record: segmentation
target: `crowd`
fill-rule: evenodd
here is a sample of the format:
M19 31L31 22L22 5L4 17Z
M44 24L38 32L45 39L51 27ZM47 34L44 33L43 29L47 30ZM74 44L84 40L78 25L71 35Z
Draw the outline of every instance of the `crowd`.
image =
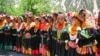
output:
M16 52L25 54L33 56L100 56L96 54L100 54L100 12L97 13L98 16L93 15L89 10L83 9L78 12L68 12L66 15L61 12L54 12L50 14L42 14L39 16L35 16L28 12L29 13L25 13L26 21L24 21L22 16L12 16L4 14L0 14L0 49L14 51Z

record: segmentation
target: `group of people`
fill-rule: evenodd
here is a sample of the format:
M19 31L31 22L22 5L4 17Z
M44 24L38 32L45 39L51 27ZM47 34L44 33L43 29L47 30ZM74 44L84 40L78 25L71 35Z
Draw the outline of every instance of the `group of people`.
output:
M98 17L95 17L89 10L83 9L78 12L68 12L67 15L65 15L61 12L54 12L50 14L42 14L39 16L34 16L29 13L27 13L25 14L26 20L26 22L24 21L22 16L10 17L9 15L1 14L0 19L0 49L7 50L15 51L16 52L25 54L35 56L97 56L96 53L100 53L100 12L98 12Z

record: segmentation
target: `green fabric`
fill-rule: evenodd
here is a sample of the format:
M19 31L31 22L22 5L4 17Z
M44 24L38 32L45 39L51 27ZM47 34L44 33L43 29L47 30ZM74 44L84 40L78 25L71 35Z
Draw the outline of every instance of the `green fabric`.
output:
M0 49L2 49L3 45L3 44L0 43Z
M81 35L88 39L89 37L90 39L93 35L94 34L89 34L87 30L85 30L85 29L81 31Z
M8 46L7 44L5 47L5 50L12 50L12 46L10 45Z
M67 33L69 33L69 27L71 27L71 25L69 23L67 26L66 24L66 28L65 26Z
M7 50L12 50L13 46L12 47L12 43L8 44L6 42L4 48Z
M57 31L57 38L60 39L61 37L61 32L59 31Z

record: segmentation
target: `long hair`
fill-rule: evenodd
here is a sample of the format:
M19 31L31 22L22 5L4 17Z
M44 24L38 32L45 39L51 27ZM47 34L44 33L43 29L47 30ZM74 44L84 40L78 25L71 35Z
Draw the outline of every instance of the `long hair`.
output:
M98 13L98 26L100 26L100 10Z

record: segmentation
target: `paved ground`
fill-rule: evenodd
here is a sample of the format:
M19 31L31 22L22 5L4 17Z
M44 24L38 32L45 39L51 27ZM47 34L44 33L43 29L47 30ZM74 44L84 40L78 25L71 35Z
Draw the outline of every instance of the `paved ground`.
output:
M23 54L19 53L13 52L12 51L0 50L0 56L28 56Z

